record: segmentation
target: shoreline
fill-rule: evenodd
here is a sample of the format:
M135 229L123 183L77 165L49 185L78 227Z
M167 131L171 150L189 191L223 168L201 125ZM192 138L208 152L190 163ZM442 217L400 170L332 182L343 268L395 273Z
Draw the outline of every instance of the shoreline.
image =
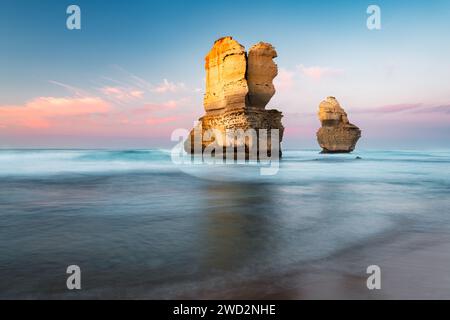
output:
M401 235L349 249L328 258L313 262L297 270L239 283L234 288L217 288L217 290L202 290L178 295L176 299L198 299L202 300L215 299L257 299L278 300L285 299L289 300L316 299L322 300L333 299L394 299L450 299L450 241L450 233L443 233L431 234L416 232ZM367 276L366 267L373 264L379 265L381 269L381 290L369 290L366 286Z

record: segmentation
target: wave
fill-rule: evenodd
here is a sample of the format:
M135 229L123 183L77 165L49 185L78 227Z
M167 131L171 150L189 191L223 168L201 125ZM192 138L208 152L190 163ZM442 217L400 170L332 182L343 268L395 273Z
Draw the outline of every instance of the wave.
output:
M171 161L170 150L164 149L105 150L59 150L53 149L7 150L0 150L0 176L42 175L72 173L95 173L140 171L145 172L175 172L184 171L190 174L203 176L203 171L209 175L213 172L224 173L224 166L196 165L191 168L187 165L181 168ZM359 151L349 154L320 154L318 150L311 149L307 150L285 150L279 168L296 179L299 175L314 177L332 176L341 177L340 173L353 176L362 172L365 167L388 174L397 170L415 172L414 167L435 165L438 172L441 165L447 166L450 161L450 151L385 151L381 150ZM253 170L245 170L241 164L227 171L225 175L229 174L247 179L254 178Z
M78 173L93 173L131 171L159 171L175 170L170 160L170 155L164 150L0 150L0 176L46 175L51 174Z
M103 161L107 160L118 161L151 161L170 160L170 155L164 150L125 150L111 151L92 151L81 155L76 158L76 160L83 161Z

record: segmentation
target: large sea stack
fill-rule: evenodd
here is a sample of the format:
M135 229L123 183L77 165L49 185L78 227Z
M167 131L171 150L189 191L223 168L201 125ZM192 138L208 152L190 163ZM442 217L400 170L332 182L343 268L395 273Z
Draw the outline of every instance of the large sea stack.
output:
M320 103L318 116L322 126L317 133L317 139L323 153L348 153L353 151L359 138L361 137L361 130L356 126L350 123L348 119L347 114L336 99L335 97L329 97Z
M270 129L279 129L279 144L281 141L284 129L281 123L282 113L276 110L265 110L266 106L275 93L275 89L272 82L278 72L277 67L273 60L278 55L275 49L271 44L261 42L251 47L247 55L244 47L231 37L227 36L217 40L205 59L206 81L206 91L204 97L204 107L206 114L200 118L196 128L192 130L190 136L185 143L185 149L187 153L201 152L213 142L225 147L228 142L216 135L209 137L203 134L206 130L213 129L223 134L228 130L240 129L244 130L255 129L257 133L261 129L267 129L270 137ZM254 146L258 147L257 142L247 139L233 141L236 147L243 146L247 152ZM197 138L202 140L198 142L202 146L200 150L194 150L194 144ZM270 156L270 139L269 140L268 152Z

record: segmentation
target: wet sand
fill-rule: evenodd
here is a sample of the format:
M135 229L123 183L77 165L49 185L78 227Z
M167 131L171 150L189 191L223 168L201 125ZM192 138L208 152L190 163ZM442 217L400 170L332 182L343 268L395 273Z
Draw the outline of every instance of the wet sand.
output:
M419 233L410 233L399 236L391 236L361 247L351 249L324 260L320 260L305 266L299 266L299 270L283 274L270 276L266 278L245 282L240 281L224 286L218 286L211 290L186 292L177 297L184 299L334 299L450 299L450 235L446 233L433 234ZM367 278L366 267L373 264L380 266L381 270L381 290L368 290L366 284Z

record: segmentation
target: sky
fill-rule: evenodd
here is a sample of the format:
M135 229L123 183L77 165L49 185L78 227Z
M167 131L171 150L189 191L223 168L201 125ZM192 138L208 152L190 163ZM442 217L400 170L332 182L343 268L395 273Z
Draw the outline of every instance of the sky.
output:
M260 41L269 42L276 47L279 73L275 80L276 93L267 107L283 111L285 129L284 148L318 148L315 134L320 125L317 116L318 104L328 96L335 96L348 114L350 121L363 129L359 148L434 149L450 147L450 1L298 1L236 1L151 1L139 0L117 1L91 0L2 0L0 10L0 148L147 148L173 146L170 135L177 128L189 129L204 112L202 103L205 86L204 58L217 38L231 36L247 48ZM66 28L67 8L72 3L81 8L81 30L70 30ZM381 12L381 30L367 29L368 5L379 5Z

